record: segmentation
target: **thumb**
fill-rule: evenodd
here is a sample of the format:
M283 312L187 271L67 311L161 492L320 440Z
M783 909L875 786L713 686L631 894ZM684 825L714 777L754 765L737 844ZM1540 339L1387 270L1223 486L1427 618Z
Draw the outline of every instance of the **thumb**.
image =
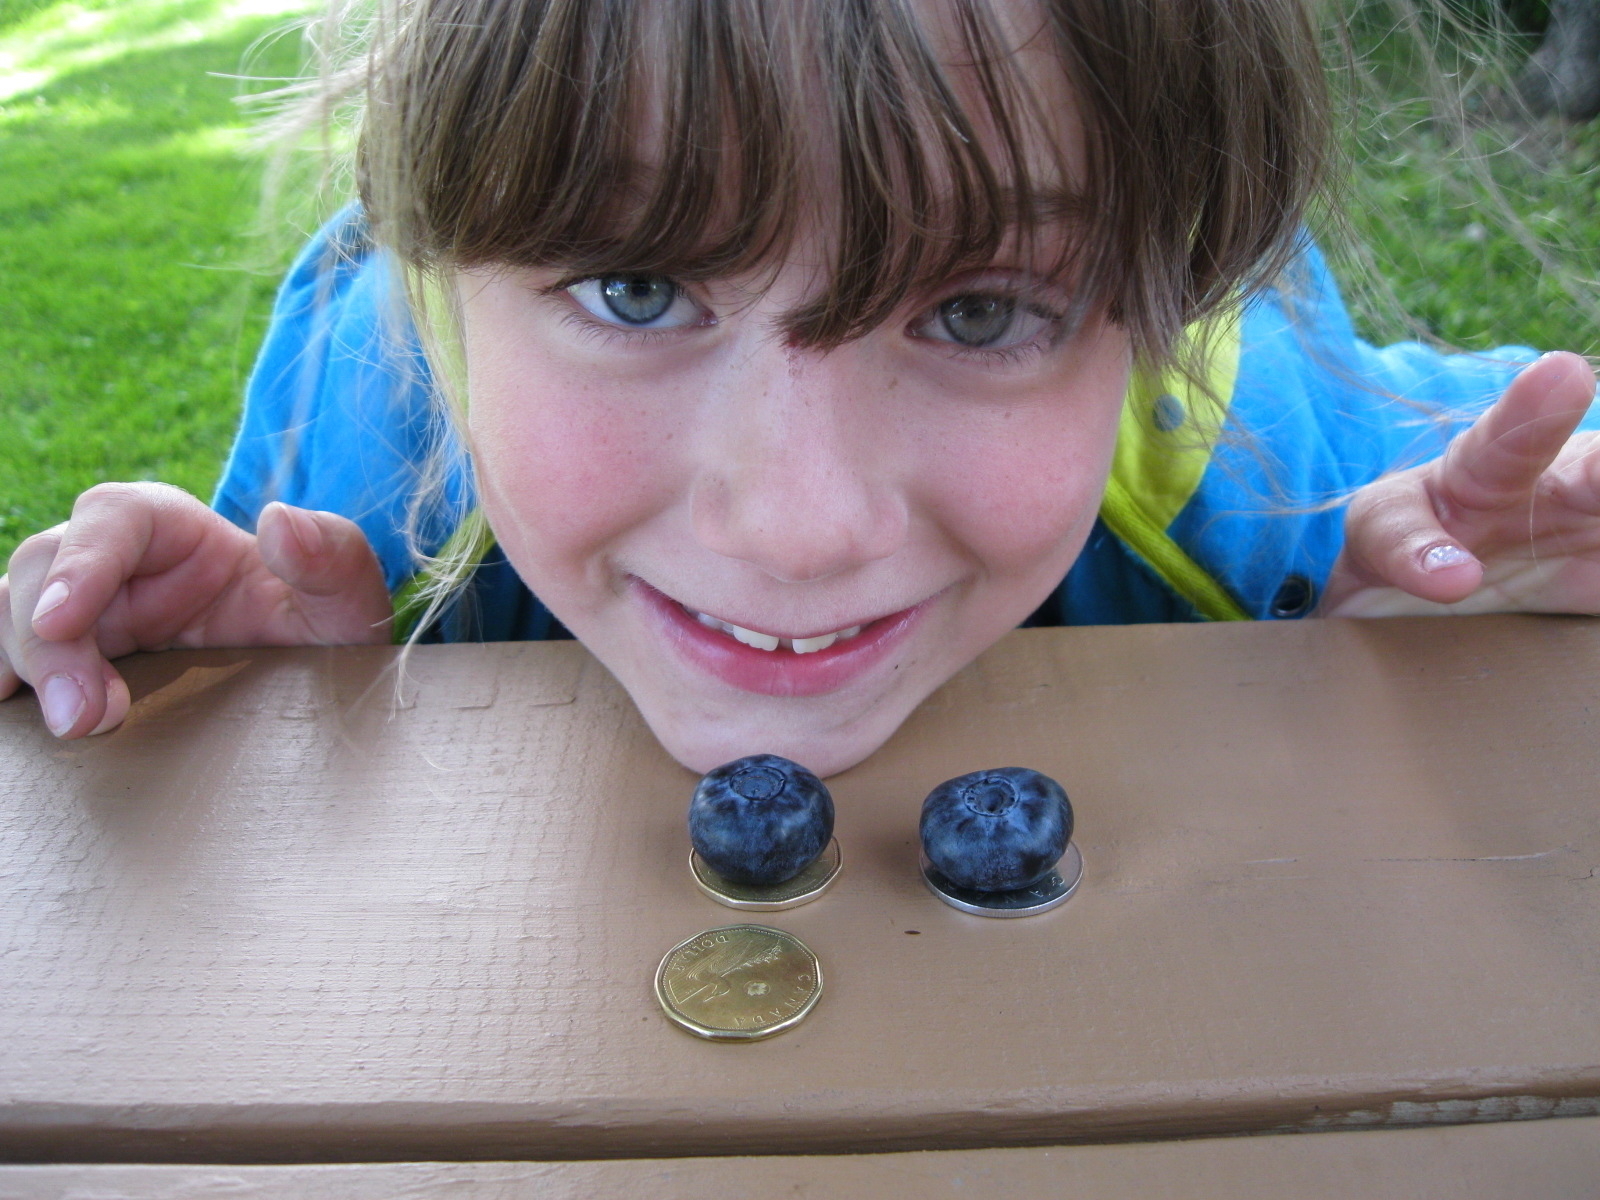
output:
M294 603L317 639L327 643L381 642L387 639L391 606L381 567L363 531L353 522L335 513L296 508L275 500L262 510L257 521L257 549L265 566L295 592Z
M1365 589L1392 587L1436 604L1458 603L1473 593L1483 582L1484 566L1441 521L1425 480L1428 468L1415 468L1371 483L1356 494L1346 515L1346 543L1323 594L1323 615L1370 615L1365 611L1345 611L1339 607L1348 596Z

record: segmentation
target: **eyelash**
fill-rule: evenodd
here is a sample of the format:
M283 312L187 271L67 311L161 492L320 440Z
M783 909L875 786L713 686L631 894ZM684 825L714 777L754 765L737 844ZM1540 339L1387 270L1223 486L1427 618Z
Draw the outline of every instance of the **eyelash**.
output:
M911 332L916 326L927 323L944 301L964 293L956 290L947 297L924 308L914 322L907 326L908 335L917 341L936 345L946 357L993 367L1010 367L1035 359L1056 346L1062 338L1064 315L1036 303L1022 306L1051 325L1048 334L1014 346L999 348L969 347L953 341L923 337ZM562 324L588 339L611 345L646 346L670 341L683 328L641 329L612 324L595 318L575 303L562 315ZM541 290L548 296L559 296L574 286L598 276L566 279ZM997 291L992 294L1020 299L1016 292Z
M980 347L965 347L955 343L944 343L950 348L944 351L949 357L996 366L1013 366L1035 359L1043 354L1048 347L1036 341L998 349L988 349Z
M1020 306L1049 323L1049 328L1034 338L1014 346L998 348L968 347L956 342L910 335L920 341L936 343L948 357L993 366L1013 366L1036 359L1059 345L1064 333L1065 315L1038 304L1024 304ZM925 323L930 314L935 314L941 301L927 308L918 320ZM1016 293L996 292L992 294L1021 299ZM952 296L966 293L956 292Z
M573 308L562 315L562 324L589 339L605 344L649 345L667 341L683 331L679 328L640 329L611 324L596 319L579 308Z

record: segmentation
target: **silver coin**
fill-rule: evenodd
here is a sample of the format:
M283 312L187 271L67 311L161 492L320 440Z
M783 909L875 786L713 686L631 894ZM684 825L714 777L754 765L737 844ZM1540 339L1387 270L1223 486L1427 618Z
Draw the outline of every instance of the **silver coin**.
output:
M818 898L833 882L842 867L842 856L837 839L832 839L817 859L798 875L783 883L765 886L742 884L729 881L711 869L696 851L691 851L690 866L692 876L699 889L713 900L733 908L750 911L772 911L796 907Z
M1029 887L1007 891L985 892L956 885L930 864L924 855L922 862L923 878L929 888L940 900L962 911L986 917L1008 918L1029 916L1048 911L1065 903L1077 890L1083 874L1083 861L1076 844L1071 843L1054 870Z

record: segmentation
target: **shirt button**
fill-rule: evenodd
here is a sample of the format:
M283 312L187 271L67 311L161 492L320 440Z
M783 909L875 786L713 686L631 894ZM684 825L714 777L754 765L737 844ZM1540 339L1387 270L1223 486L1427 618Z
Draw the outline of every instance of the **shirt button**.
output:
M1274 618L1285 619L1303 616L1314 606L1316 595L1315 587L1308 578L1300 574L1290 574L1283 579L1271 602L1269 613Z
M1169 392L1158 396L1153 405L1153 422L1158 430L1165 433L1173 432L1182 427L1186 419L1186 411L1181 399Z

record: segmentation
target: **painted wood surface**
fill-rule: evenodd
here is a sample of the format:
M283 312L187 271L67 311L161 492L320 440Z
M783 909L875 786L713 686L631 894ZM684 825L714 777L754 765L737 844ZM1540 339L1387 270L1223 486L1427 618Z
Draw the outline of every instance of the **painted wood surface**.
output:
M650 976L663 951L695 931L739 919L697 893L688 876L684 811L694 778L663 756L607 674L574 644L421 648L397 707L389 649L180 652L129 661L135 712L118 733L64 746L47 737L28 702L0 704L0 1155L37 1161L281 1162L600 1157L978 1147L1232 1132L1460 1122L1600 1112L1600 737L1600 622L1566 619L1472 619L1019 631L950 683L871 761L833 780L846 872L819 902L772 918L823 957L827 993L802 1027L761 1044L709 1045L670 1027L653 1005ZM940 906L917 877L915 819L924 792L952 774L1015 763L1061 778L1076 802L1087 877L1069 906L1031 921L989 921Z
M620 1161L345 1164L309 1166L0 1166L0 1200L456 1200L593 1200L604 1197L662 1200L747 1200L751 1197L849 1197L876 1200L1025 1200L1069 1196L1076 1200L1281 1200L1576 1200L1593 1195L1600 1176L1600 1117L1407 1130L1224 1138L1156 1143L823 1156L714 1157Z

